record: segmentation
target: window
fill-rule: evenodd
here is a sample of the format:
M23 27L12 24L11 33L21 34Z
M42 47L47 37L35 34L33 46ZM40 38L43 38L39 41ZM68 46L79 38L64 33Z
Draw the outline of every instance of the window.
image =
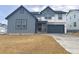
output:
M76 27L77 26L75 21L74 23L74 27Z
M24 14L24 9L22 7L20 10L21 15L22 14Z
M22 27L19 25L17 25L17 27Z
M51 17L45 17L45 19L51 19Z
M15 29L16 28L18 30L26 30L27 28L27 23L26 19L16 19Z
M62 14L58 14L58 19L62 19Z
M21 30L21 28L22 30L21 25L16 25L16 29Z

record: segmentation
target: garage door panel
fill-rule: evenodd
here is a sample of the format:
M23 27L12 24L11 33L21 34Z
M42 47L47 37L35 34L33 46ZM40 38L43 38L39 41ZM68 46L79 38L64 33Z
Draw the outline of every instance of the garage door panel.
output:
M64 33L64 25L48 25L47 32L50 33Z

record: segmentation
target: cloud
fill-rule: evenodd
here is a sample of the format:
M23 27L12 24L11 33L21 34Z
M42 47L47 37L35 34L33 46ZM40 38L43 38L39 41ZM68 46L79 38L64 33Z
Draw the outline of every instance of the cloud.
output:
M30 11L38 12L39 10L39 12L46 8L46 6L50 6L51 8L55 10L66 11L68 12L70 9L79 9L79 5L24 5L24 7L28 9ZM1 5L0 8L0 24L2 22L3 23L7 23L5 19L6 16L12 12L20 6L15 5L11 6L13 5L3 5L5 6Z
M36 11L40 11L40 8L39 7L36 7L32 8L32 10L38 12Z
M30 11L39 11L43 10L46 6L47 5L24 5L24 7L25 7Z
M39 10L39 12L46 8L46 6L49 6L54 10L67 11L67 12L71 9L79 9L79 5L31 5L27 7L30 11L34 11L38 12Z
M72 9L79 9L79 5L55 5L51 6L52 8L52 9L56 10L67 11L67 12Z
M34 11L38 12L39 10L39 12L46 8L46 6L50 6L53 10L58 10L65 11L69 11L71 9L79 9L79 5L25 5L26 8L30 11Z

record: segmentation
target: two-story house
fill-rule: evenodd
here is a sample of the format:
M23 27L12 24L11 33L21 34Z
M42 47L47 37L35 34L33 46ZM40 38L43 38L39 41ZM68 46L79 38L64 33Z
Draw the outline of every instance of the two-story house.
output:
M31 12L27 10L24 6L21 6L18 8L13 12L6 17L6 18L8 21L8 31L6 32L11 33L66 33L67 29L66 31L66 12L60 11L56 11L49 7L49 6L45 8L45 9L40 12Z
M67 14L66 16L67 20L66 18L67 27L67 31L70 32L75 32L79 31L79 10L77 9L73 9L75 10L70 10Z

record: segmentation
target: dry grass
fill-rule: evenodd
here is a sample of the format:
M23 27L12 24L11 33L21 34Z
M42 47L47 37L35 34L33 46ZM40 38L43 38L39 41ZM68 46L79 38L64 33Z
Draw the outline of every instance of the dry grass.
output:
M78 36L79 38L79 32L70 33L73 34L71 35Z
M65 49L60 46L54 39L54 38L51 37L46 35L0 35L0 53L43 53L43 54L45 53L50 54L48 53L52 54L51 53L59 54L68 53Z

